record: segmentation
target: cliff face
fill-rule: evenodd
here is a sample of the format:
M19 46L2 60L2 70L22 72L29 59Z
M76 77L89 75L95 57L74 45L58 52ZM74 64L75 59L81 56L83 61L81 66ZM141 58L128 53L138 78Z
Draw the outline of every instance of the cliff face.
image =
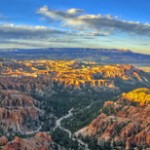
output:
M30 135L41 130L44 131L49 131L54 125L54 121L58 116L61 117L61 112L65 114L70 109L74 107L81 107L74 103L85 106L90 104L90 98L96 100L98 96L106 97L106 92L110 97L116 95L128 87L132 89L139 86L150 87L150 75L130 65L108 65L104 66L93 63L85 64L74 61L53 61L40 60L35 61L25 61L3 62L0 67L0 131L2 135L6 135L7 137L14 136L18 133L22 135ZM140 145L144 141L147 145L149 140L149 135L147 131L149 128L149 123L147 115L149 112L149 98L147 89L142 93L137 91L133 94L129 93L123 95L121 99L116 102L106 102L99 117L92 122L89 126L79 131L84 135L96 136L100 145L102 141L110 141L114 144L119 142L126 141L127 148L134 144L136 139ZM18 144L24 149L29 149L28 146L43 150L49 149L48 142L45 143L47 147L42 147L42 144L37 144L40 138L40 142L48 138L45 133L41 133L42 138L37 135L35 137L28 139L23 139L16 137L13 141L8 143L5 147L6 150L13 147L17 149ZM0 145L4 145L7 139L1 137L2 139ZM139 98L143 97L142 102L139 103ZM135 106L135 102L138 102L139 104ZM47 115L43 113L47 111Z
M150 147L150 107L149 98L149 89L140 89L133 91L123 95L118 101L114 102L109 101L105 103L103 107L99 116L88 126L82 129L78 132L76 133L77 135L81 134L84 137L88 136L91 137L95 137L98 141L98 145L102 145L105 143L109 143L112 147L119 146L126 147L126 149L130 149L132 147ZM143 98L144 100L144 106L143 103ZM137 102L137 98L138 96L138 100ZM139 96L140 93L140 98ZM133 97L134 94L134 99Z
M98 87L102 88L103 87L114 88L119 85L116 85L116 81L122 81L127 83L133 86L134 84L139 83L145 85L149 84L150 76L141 70L129 65L109 65L101 66L103 65L93 64L92 62L88 64L83 64L79 62L73 61L53 61L39 60L35 61L29 61L7 62L3 62L2 66L0 68L0 73L2 78L0 78L2 85L1 83L2 88L4 88L8 86L8 85L13 88L14 87L18 88L18 84L11 84L12 80L14 80L20 84L20 80L24 80L21 82L26 84L26 82L31 83L31 79L35 81L36 83L37 84L32 86L41 87L41 89L45 88L40 86L42 86L46 83L47 83L49 87L53 82L57 82L67 87L67 86L71 86L79 88L82 86ZM5 82L1 81L6 78ZM24 88L23 84L21 88ZM28 84L28 87L30 90L31 86L30 88ZM15 79L10 79L10 78L14 78Z
M145 88L141 88L141 89L134 90L128 93L127 94L123 93L123 98L126 99L131 102L136 102L140 104L141 105L150 105L150 90Z
M17 91L13 90L1 90L0 93L0 125L1 123L0 128L3 132L7 136L14 133L27 134L31 132L29 131L35 131L38 129L39 129L41 123L39 121L39 117L42 112L38 107L39 103L38 101L34 99L30 96L29 95L22 92Z
M13 141L9 142L4 146L3 150L19 150L17 149L26 150L36 150L34 149L39 150L55 150L57 146L54 144L51 138L51 136L46 133L38 132L40 133L37 133L34 137L26 139L18 138L20 137L15 137Z
M38 60L36 61L24 61L8 62L4 62L0 68L0 89L4 90L8 90L8 89L21 91L26 92L30 95L33 95L39 97L49 97L56 92L59 87L63 87L67 92L71 92L71 90L80 92L80 93L87 91L91 89L97 92L100 92L109 90L115 92L123 91L128 88L129 90L139 86L149 87L150 78L149 74L146 73L140 70L135 67L128 65L106 65L104 66L91 63L87 64L83 64L75 61L54 61Z
M31 77L3 77L1 78L0 79L0 89L3 90L15 90L27 93L32 96L32 95L36 95L40 97L47 97L51 95L52 89L52 84L53 84L51 79L48 77L35 78Z
M0 147L6 145L8 143L8 139L4 136L0 136Z

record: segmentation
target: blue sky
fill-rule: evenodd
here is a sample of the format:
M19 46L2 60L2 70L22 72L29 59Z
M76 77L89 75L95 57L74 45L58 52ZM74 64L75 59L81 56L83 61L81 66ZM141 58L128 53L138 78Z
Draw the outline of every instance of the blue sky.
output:
M37 48L60 47L75 47L98 48L107 48L130 49L137 52L150 54L150 1L148 0L81 0L22 0L0 0L0 49L17 48Z

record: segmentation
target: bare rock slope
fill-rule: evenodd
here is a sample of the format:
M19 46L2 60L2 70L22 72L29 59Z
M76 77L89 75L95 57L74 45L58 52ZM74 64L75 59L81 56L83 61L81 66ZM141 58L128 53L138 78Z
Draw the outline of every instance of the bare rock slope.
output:
M115 102L109 101L105 102L105 103L101 111L99 116L90 124L76 133L77 135L81 134L84 138L89 137L95 137L97 140L99 145L103 146L104 143L106 143L113 147L119 146L128 149L136 147L141 148L150 148L150 91L149 89L141 88L128 93L122 95L122 96L119 100Z

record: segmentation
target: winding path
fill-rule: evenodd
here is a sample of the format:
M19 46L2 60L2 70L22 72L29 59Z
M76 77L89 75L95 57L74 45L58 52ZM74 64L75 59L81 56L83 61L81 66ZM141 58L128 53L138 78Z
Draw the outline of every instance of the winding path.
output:
M67 112L69 113L56 120L56 124L54 129L52 130L56 130L56 128L61 128L59 129L63 130L69 134L69 139L70 137L73 141L77 140L80 146L84 147L85 149L86 150L91 150L88 148L88 144L84 143L83 141L76 137L75 139L75 135L71 133L72 132L68 129L64 128L61 124L61 122L65 119L69 118L69 117L73 116L73 113L72 113L74 109L72 108ZM91 107L91 105L90 105L85 108L79 111L82 111L86 109Z
M70 132L71 131L61 126L61 122L65 119L66 119L72 116L73 115L72 111L75 110L73 108L71 109L67 112L69 113L56 120L56 124L54 129L52 130L56 130L56 128L59 128L65 131L69 134L69 138L73 137L72 136L72 133Z

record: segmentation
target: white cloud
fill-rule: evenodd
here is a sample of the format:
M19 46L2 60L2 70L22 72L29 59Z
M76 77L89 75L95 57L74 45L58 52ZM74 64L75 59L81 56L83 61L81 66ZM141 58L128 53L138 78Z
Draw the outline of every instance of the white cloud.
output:
M0 48L41 48L56 47L59 45L63 45L67 43L72 44L73 42L77 43L78 41L76 37L70 33L69 33L65 31L58 30L43 26L34 26L24 25L6 24L0 24Z
M39 26L34 26L22 25L6 24L0 24L0 39L15 39L13 38L18 39L25 39L40 38L54 36L61 34L65 34L61 31L60 31L48 28L49 27Z
M36 12L46 19L51 21L49 25L51 27L41 26L22 25L10 24L0 24L0 48L37 48L60 47L96 47L94 48L103 47L108 47L119 46L115 42L121 41L120 47L124 46L123 37L117 36L119 38L115 39L115 35L121 32L125 33L141 35L147 35L142 39L147 38L144 42L149 44L150 26L149 22L144 24L139 22L127 21L118 19L116 16L97 14L98 15L92 14L85 14L84 10L73 8L64 11L54 10L49 10L48 6L43 6ZM141 40L141 36L135 36L134 35L135 39L127 39L127 44L134 40L136 44L132 44L131 48L137 45L140 47L138 44ZM108 41L108 40L112 41L112 45L107 42L104 43L103 41ZM0 15L0 21L2 22L2 17ZM138 37L139 39L135 38Z
M72 9L68 9L67 12L70 14L75 14L85 12L83 10L74 8L70 8Z
M115 33L120 32L120 31L124 33L141 35L150 36L150 24L148 23L144 23L129 21L121 20L117 18L119 17L108 15L103 15L99 14L95 15L91 14L82 14L83 10L73 8L65 11L51 10L49 10L47 6L44 6L39 9L37 13L39 14L55 21L60 21L62 24L63 25L75 28L75 29L88 31L89 30L96 32L99 32L100 34L107 31L108 34L108 31L111 35L112 31Z

